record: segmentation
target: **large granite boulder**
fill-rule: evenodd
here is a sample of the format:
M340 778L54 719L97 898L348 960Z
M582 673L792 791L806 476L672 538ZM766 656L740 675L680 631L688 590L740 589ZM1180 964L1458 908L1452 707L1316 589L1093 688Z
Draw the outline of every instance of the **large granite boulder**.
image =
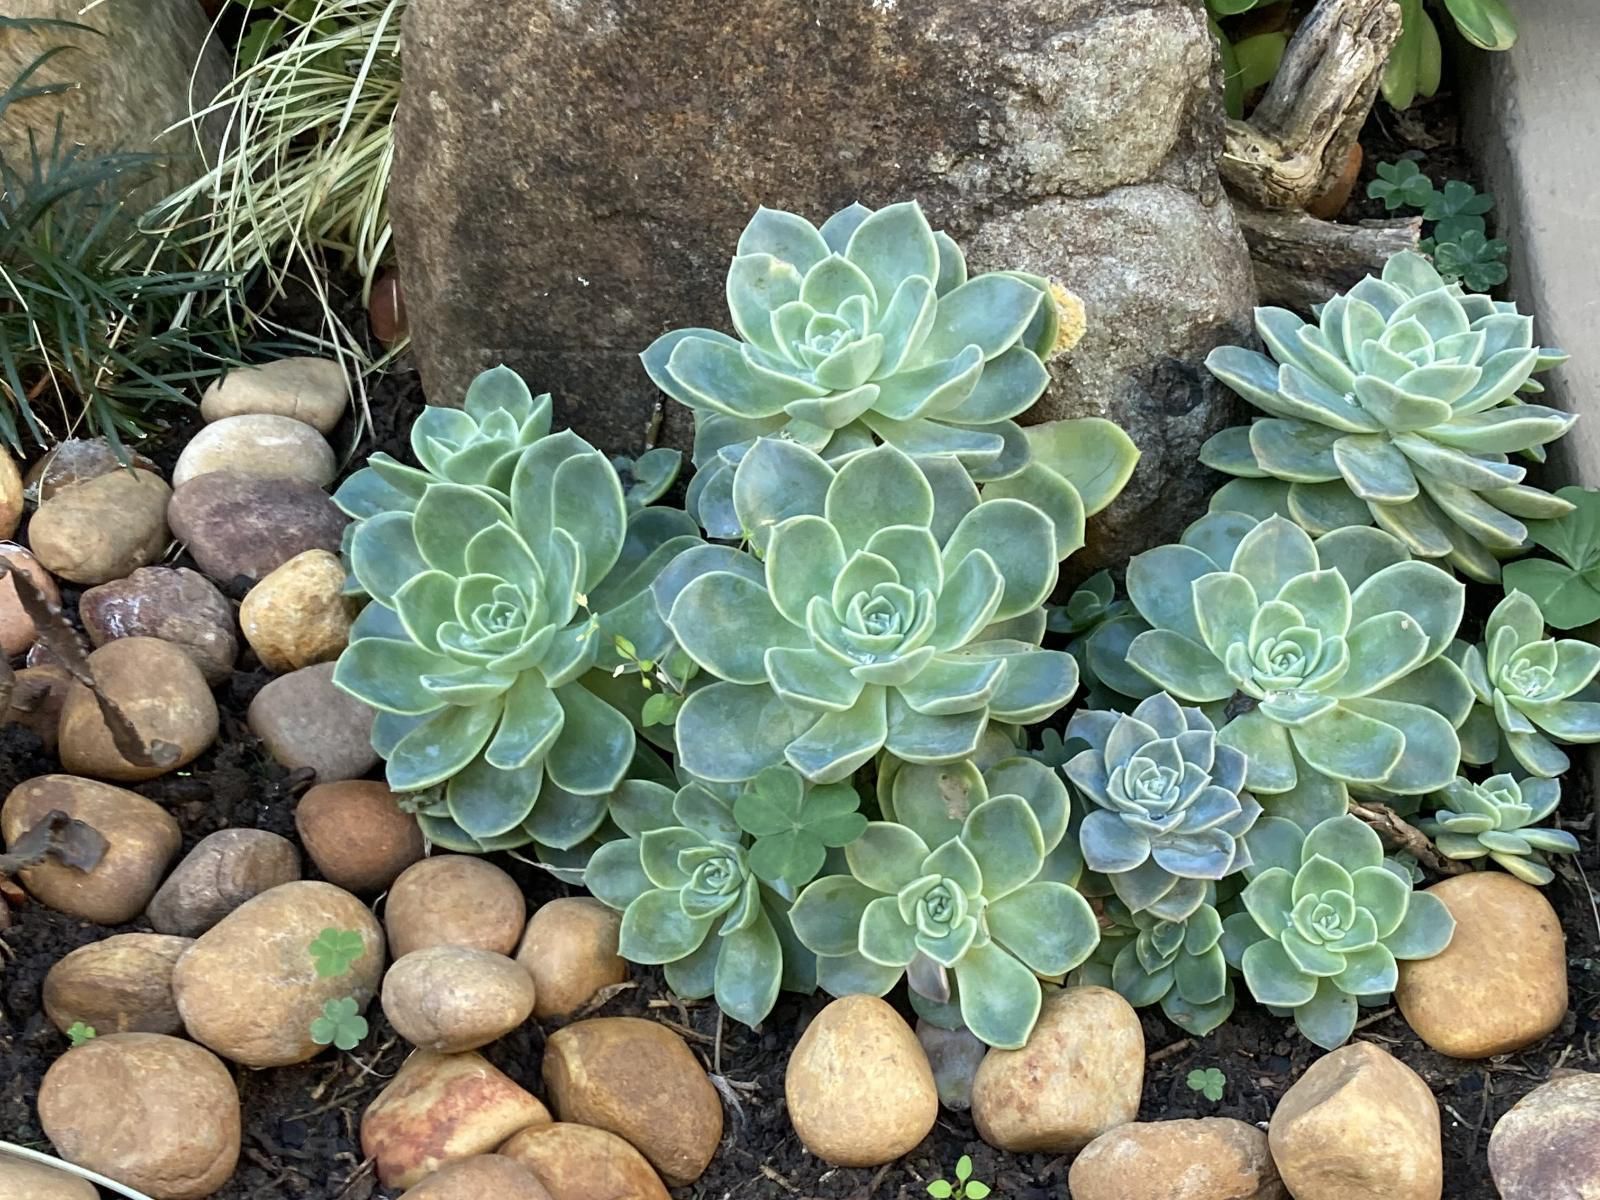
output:
M1091 530L1090 560L1120 557L1180 528L1215 482L1195 464L1200 443L1229 420L1231 402L1200 366L1212 345L1248 337L1253 288L1248 256L1215 173L1222 118L1216 61L1201 0L811 0L652 0L503 0L495 5L413 0L406 18L406 67L391 204L415 347L430 400L458 404L473 373L503 361L558 397L558 416L605 449L636 451L657 419L663 440L687 446L690 414L654 392L635 356L661 332L678 326L728 327L723 278L740 230L760 203L799 212L817 222L856 199L871 206L914 197L966 247L974 270L1016 267L1055 277L1085 298L1090 331L1074 352L1053 364L1056 383L1028 419L1101 414L1123 423L1145 454L1129 491Z
M81 144L96 152L116 149L160 154L166 164L161 181L139 191L138 199L151 202L199 174L192 126L168 129L207 107L231 77L231 63L216 39L208 39L209 20L196 0L106 0L90 6L83 0L12 0L0 6L7 18L64 21L90 26L93 31L45 25L0 31L0 76L10 82L47 50L65 46L28 79L29 85L70 84L70 89L13 102L0 125L0 155L26 176L31 127L42 153L48 153L60 115L65 145ZM207 121L207 141L220 129Z

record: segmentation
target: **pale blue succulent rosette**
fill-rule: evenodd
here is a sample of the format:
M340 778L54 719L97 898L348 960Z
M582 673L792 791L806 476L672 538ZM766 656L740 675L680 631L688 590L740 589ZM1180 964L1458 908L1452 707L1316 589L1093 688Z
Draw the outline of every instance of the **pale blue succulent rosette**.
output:
M1478 783L1459 777L1434 798L1439 806L1433 817L1417 821L1417 827L1435 841L1437 850L1448 859L1467 861L1487 859L1526 883L1543 887L1555 878L1546 856L1578 853L1580 846L1574 834L1564 830L1537 826L1552 815L1560 804L1560 783L1553 778L1517 778L1510 774L1498 774Z

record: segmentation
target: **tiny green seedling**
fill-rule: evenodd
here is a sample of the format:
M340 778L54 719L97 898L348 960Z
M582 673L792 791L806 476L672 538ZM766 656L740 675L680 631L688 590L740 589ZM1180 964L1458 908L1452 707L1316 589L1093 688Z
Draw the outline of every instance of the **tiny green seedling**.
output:
M352 996L328 1000L323 1007L323 1014L310 1023L310 1036L317 1045L334 1044L338 1049L347 1051L353 1049L368 1033L368 1023L358 1010L358 1003Z
M956 1180L955 1185L943 1179L933 1181L927 1185L927 1193L936 1200L983 1200L992 1194L988 1185L971 1178L973 1167L971 1157L963 1154L958 1160L955 1170Z
M318 937L308 945L308 951L313 958L317 976L324 978L330 978L345 974L365 950L364 942L359 932L331 927L322 930Z
M1423 209L1435 198L1436 192L1430 179L1423 174L1414 160L1402 159L1397 162L1376 164L1376 177L1367 186L1367 196L1382 201L1386 210L1391 212L1406 207Z
M1188 1087L1193 1091L1198 1092L1213 1102L1220 1101L1225 1091L1226 1077L1220 1069L1213 1067L1193 1070L1188 1074L1186 1081Z
M80 1021L76 1021L67 1029L66 1034L74 1048L81 1046L96 1036L95 1028Z

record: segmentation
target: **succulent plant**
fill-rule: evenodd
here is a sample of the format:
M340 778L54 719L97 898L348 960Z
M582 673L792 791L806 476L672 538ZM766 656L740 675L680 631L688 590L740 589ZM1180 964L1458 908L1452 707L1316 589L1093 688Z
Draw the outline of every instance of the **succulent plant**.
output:
M914 200L873 211L856 203L831 217L820 229L795 214L761 207L743 232L726 283L735 336L700 328L674 330L657 339L640 357L660 389L696 412L695 476L688 503L714 537L737 537L732 491L733 467L758 436L783 436L832 460L885 440L914 455L952 455L980 481L1010 477L1028 462L1028 444L1012 419L1032 406L1050 381L1041 359L1054 351L1061 326L1047 281L1012 271L968 278L965 261L953 239L933 229Z
M1530 538L1538 546L1555 555L1556 559L1528 557L1505 565L1501 575L1505 591L1521 590L1537 602L1547 624L1555 629L1573 629L1600 619L1600 491L1571 486L1560 489L1557 495L1575 505L1570 515L1552 520L1528 522Z
M1461 732L1463 761L1479 765L1495 761L1503 747L1520 767L1535 776L1550 778L1566 772L1571 761L1556 743L1600 743L1600 702L1574 699L1600 672L1600 647L1581 640L1548 638L1538 605L1522 592L1512 592L1495 607L1486 624L1483 647L1456 642L1450 654L1460 664L1477 700Z
M1541 887L1555 878L1544 855L1576 853L1580 846L1575 836L1565 830L1530 827L1554 813L1560 801L1560 785L1556 779L1527 778L1520 781L1510 774L1497 774L1478 784L1462 777L1455 780L1436 797L1440 807L1433 818L1419 821L1417 827L1433 839L1440 854L1460 861L1487 857L1522 881Z
M822 876L802 891L791 912L795 934L817 957L818 983L832 994L885 994L904 974L917 998L954 1009L971 1032L991 1046L1017 1048L1025 1044L1043 1002L1038 976L1062 976L1087 958L1098 941L1098 925L1088 902L1063 878L1073 857L1056 853L1067 834L1070 798L1056 774L1029 758L1002 759L980 775L969 762L945 769L900 763L878 791L886 820L870 823L861 837L844 848L850 873ZM947 773L949 787L925 786Z
M1256 325L1272 356L1234 346L1218 347L1206 360L1211 373L1269 416L1216 434L1202 449L1202 461L1229 474L1265 481L1256 486L1274 492L1296 521L1314 535L1352 524L1375 523L1402 540L1416 556L1444 560L1474 579L1493 583L1499 576L1499 560L1527 544L1526 518L1557 518L1570 510L1570 503L1524 483L1526 470L1508 460L1512 453L1534 453L1568 431L1576 417L1556 409L1525 403L1517 393L1539 388L1530 375L1563 361L1563 354L1534 347L1531 320L1510 305L1448 285L1422 256L1408 252L1391 257L1380 278L1369 277L1323 306L1314 324L1280 308L1257 308Z
M1397 960L1426 959L1441 952L1454 934L1454 920L1441 900L1425 892L1414 892L1406 869L1386 862L1378 835L1357 818L1347 815L1328 819L1307 834L1288 822L1265 817L1251 841L1257 860L1252 879L1241 894L1243 910L1225 919L1222 946L1229 963L1241 971L1255 1000L1275 1009L1291 1011L1302 1034L1327 1050L1341 1045L1354 1029L1359 1001L1385 997L1394 990L1398 976Z
M1227 702L1218 742L1243 752L1249 761L1246 784L1255 793L1286 792L1298 784L1302 762L1330 780L1403 794L1438 790L1455 777L1461 753L1456 730L1471 708L1471 693L1461 672L1444 655L1463 614L1465 587L1430 563L1405 560L1403 547L1373 530L1342 530L1316 542L1300 527L1278 516L1258 523L1243 514L1211 514L1178 544L1160 547L1133 558L1128 570L1129 596L1151 629L1131 638L1127 663L1181 701L1204 704Z
M618 949L622 957L640 964L662 965L669 986L681 997L713 997L724 1012L749 1026L758 1025L771 1010L781 988L810 992L817 982L809 953L795 941L789 922L789 900L763 882L752 867L749 842L729 803L711 787L692 781L675 792L656 783L634 781L617 791L609 815L626 836L599 845L588 861L582 880L599 900L623 912Z
M675 722L681 764L697 778L738 783L783 760L815 784L841 781L883 749L920 763L954 761L971 754L991 719L1022 724L1041 720L1063 705L1077 686L1076 665L1068 654L1040 649L1044 620L1041 604L1057 578L1055 527L1043 508L1014 497L978 500L973 490L938 493L917 463L890 444L850 457L837 468L795 442L762 437L741 461L732 486L741 524L763 557L715 545L681 554L653 583L655 600L682 649L714 680L690 692Z
M1193 1036L1205 1036L1225 1022L1234 1009L1235 993L1221 945L1223 923L1214 904L1214 893L1183 920L1168 921L1150 912L1131 913L1117 899L1108 900L1102 924L1110 923L1112 932L1102 934L1110 946L1101 949L1113 948L1104 981L1137 1008L1159 1003L1165 1016Z
M1102 570L1092 575L1074 590L1064 605L1047 605L1048 616L1047 629L1051 631L1075 636L1085 634L1103 622L1130 611L1128 602L1116 599L1115 585L1109 570Z
M347 554L355 580L372 600L357 619L333 674L336 685L379 710L372 735L393 789L407 795L430 839L444 846L467 851L522 845L539 835L532 815L541 794L558 810L583 796L598 816L635 755L635 738L629 719L585 685L585 673L619 664L614 645L622 633L659 660L671 644L647 587L663 564L698 539L687 516L658 508L628 512L616 471L604 457L570 431L547 436L548 417L511 372L497 371L474 386L451 454L444 433L414 435L420 457L439 473L383 464L367 468L365 485L340 493L346 508L363 512ZM376 489L393 479L417 485L402 504ZM431 408L418 419L419 429L444 428ZM502 427L519 431L502 439L485 432ZM472 462L483 470L482 482L472 482Z
M1068 724L1067 735L1090 745L1065 765L1066 777L1098 807L1086 814L1077 835L1086 868L1105 875L1118 897L1135 915L1147 912L1162 920L1182 924L1204 903L1209 885L1249 865L1251 859L1243 839L1263 810L1243 788L1247 765L1243 752L1218 742L1215 726L1198 708L1184 708L1163 691L1141 702L1130 715L1094 710L1079 711Z

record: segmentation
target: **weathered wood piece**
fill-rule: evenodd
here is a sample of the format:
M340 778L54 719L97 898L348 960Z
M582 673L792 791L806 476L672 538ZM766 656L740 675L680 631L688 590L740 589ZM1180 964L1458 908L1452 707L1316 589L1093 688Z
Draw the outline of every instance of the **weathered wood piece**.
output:
M1303 213L1269 212L1241 204L1236 207L1236 214L1250 251L1260 302L1304 312L1352 286L1367 274L1379 274L1388 258L1399 252L1416 249L1421 233L1421 218L1342 224L1319 220Z

